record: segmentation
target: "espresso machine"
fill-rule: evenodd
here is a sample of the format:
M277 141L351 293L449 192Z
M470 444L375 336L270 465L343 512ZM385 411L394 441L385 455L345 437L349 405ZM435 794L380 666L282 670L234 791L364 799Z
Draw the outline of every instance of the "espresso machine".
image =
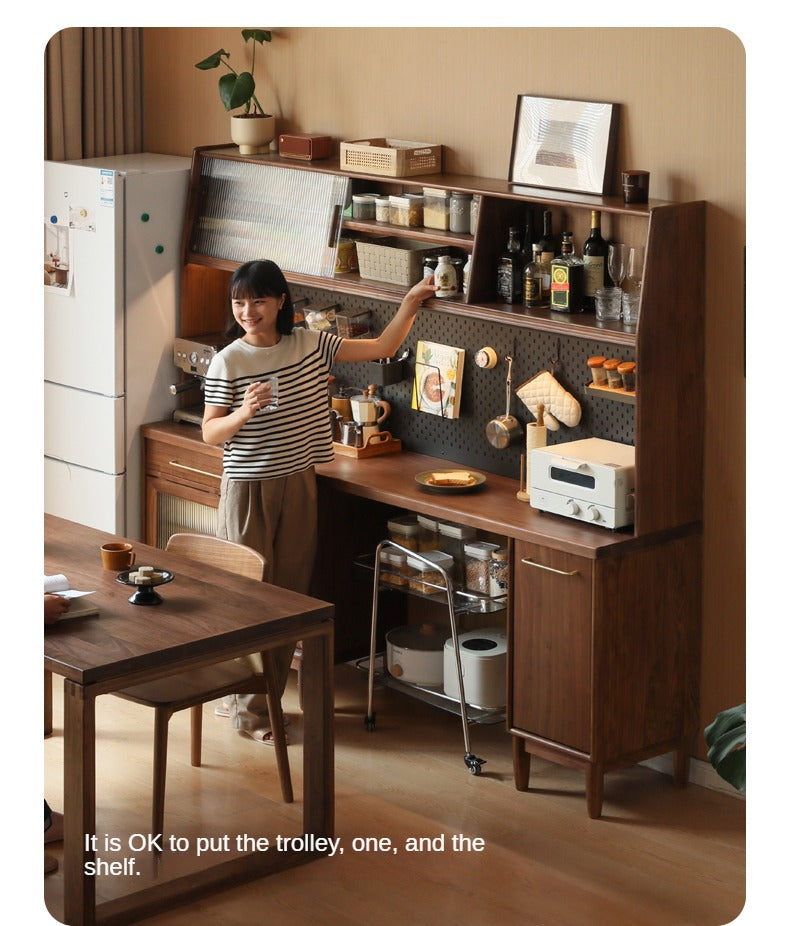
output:
M175 366L185 374L180 382L170 386L170 392L175 395L188 394L187 400L194 396L198 401L194 404L185 405L176 409L173 414L174 421L202 424L204 408L203 393L205 378L210 363L217 352L228 343L228 338L222 333L197 336L193 338L176 338L173 345L173 359Z

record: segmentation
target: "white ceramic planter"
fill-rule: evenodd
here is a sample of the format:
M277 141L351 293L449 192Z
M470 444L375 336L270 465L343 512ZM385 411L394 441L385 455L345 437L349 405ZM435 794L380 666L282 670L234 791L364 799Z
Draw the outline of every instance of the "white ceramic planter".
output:
M269 145L276 133L276 117L269 115L265 116L255 115L232 115L230 119L231 127L231 139L239 148L239 154L246 155L268 153Z

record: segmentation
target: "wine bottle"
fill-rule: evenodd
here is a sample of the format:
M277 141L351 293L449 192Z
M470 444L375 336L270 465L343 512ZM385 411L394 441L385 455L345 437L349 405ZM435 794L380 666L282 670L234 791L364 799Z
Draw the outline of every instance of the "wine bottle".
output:
M509 237L507 247L498 260L497 275L497 294L500 301L508 303L521 303L522 299L523 273L523 261L518 227L512 226L509 230Z
M595 311L595 290L605 287L607 244L601 235L600 224L600 212L594 209L591 213L591 222L590 233L583 246L584 283L585 308Z
M521 248L525 268L532 260L533 256L532 246L537 242L539 236L535 227L532 207L527 204L525 214L525 224L523 237L521 243Z
M543 273L541 263L540 245L535 242L532 246L532 258L529 264L525 267L524 272L523 301L525 306L532 308L541 307L545 305L543 285Z
M567 231L562 234L561 254L553 259L551 263L551 286L550 307L552 311L573 312L580 312L584 310L584 267L582 259L575 254L572 233Z
M552 214L550 210L545 210L543 214L543 234L539 241L544 262L549 262L556 256L557 252L556 240L552 230Z

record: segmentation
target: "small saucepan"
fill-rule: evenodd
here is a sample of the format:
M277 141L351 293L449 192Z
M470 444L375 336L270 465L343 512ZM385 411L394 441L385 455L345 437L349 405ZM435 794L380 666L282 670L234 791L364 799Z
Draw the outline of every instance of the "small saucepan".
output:
M505 449L523 436L523 429L516 417L510 414L512 371L513 358L509 356L505 358L508 364L506 386L506 414L497 417L488 422L486 429L486 436L489 442L497 449Z

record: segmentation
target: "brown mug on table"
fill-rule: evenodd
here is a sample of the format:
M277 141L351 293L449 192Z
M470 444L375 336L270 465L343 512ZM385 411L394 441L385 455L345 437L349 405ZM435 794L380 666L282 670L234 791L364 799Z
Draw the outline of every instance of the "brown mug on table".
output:
M108 570L119 571L126 569L134 565L135 559L135 553L132 544L121 542L114 542L105 544L101 548L101 553L103 568Z

